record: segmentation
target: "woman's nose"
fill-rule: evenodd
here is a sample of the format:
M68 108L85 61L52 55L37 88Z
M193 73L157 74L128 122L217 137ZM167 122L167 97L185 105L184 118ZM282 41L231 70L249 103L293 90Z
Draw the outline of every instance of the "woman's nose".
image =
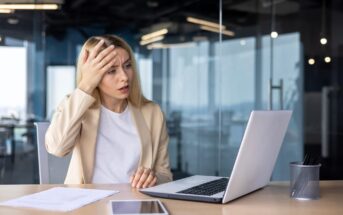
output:
M120 67L119 71L120 79L125 81L128 80L128 76L124 69L121 67Z

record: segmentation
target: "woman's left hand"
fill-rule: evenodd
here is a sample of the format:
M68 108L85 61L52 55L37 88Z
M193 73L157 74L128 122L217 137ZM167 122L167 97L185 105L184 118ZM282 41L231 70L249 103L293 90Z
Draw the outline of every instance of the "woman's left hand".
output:
M141 167L139 167L135 173L130 177L130 182L132 187L139 188L145 188L150 187L155 185L157 181L157 177L155 175L154 171L150 170L152 169Z

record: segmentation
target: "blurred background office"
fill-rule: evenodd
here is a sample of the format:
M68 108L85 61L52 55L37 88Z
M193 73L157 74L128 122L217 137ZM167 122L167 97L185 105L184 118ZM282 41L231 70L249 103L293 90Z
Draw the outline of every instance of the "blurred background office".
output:
M289 162L302 160L305 154L320 158L322 163L321 179L343 179L343 93L342 89L343 49L343 2L339 0L172 0L168 1L156 0L0 0L0 183L38 183L37 146L33 121L48 121L61 99L75 88L75 64L81 45L90 36L104 34L117 34L126 39L133 48L138 64L143 90L146 97L160 104L166 115L170 139L169 152L175 179L194 174L202 174L228 176L232 169L251 109L293 110L293 115L272 178L274 180L289 180Z

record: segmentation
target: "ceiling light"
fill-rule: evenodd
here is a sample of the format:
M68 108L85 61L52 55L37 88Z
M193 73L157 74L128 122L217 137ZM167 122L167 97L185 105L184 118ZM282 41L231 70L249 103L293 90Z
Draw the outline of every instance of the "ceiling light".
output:
M331 58L327 56L327 57L324 58L324 60L326 63L330 63L331 62Z
M311 57L308 61L309 66L310 65L314 65L315 64L315 60L312 58Z
M0 9L0 13L13 13L14 11L15 10L7 9Z
M19 23L19 19L15 18L8 18L7 21L9 24L15 25Z
M272 31L270 35L271 35L271 37L275 39L276 38L278 37L278 33L276 31Z
M59 8L58 4L0 4L0 9L18 10L57 10Z
M168 33L168 29L165 28L148 34L143 35L141 38L141 40L149 40L155 37L161 36Z
M157 36L159 37L155 37L148 40L142 40L140 41L140 45L142 45L142 46L147 44L162 40L164 39L164 36Z
M2 42L2 37L0 35L0 42Z
M327 44L327 39L324 37L323 36L320 40L320 43L323 45Z
M206 26L201 26L199 27L203 30L219 33L221 33L228 36L233 36L236 34L232 31L228 30L223 30L220 32L221 31L217 28L214 28Z
M158 49L175 48L185 48L194 47L195 45L196 44L192 42L189 42L185 43L177 43L171 44L157 43L151 44L147 46L147 49Z
M199 19L192 17L187 17L187 20L188 22L196 24L210 27L214 28L218 28L219 30L220 26L218 23L217 23L205 20ZM227 28L223 25L221 25L222 29L223 29Z
M322 0L322 6L321 10L322 8L321 17L321 23L320 42L322 45L326 45L328 41L327 42L326 33L326 0Z

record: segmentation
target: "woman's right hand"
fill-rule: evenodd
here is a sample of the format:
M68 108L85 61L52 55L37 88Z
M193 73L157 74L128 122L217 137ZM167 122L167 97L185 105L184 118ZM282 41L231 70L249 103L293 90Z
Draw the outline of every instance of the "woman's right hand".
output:
M78 88L87 93L87 94L91 94L98 85L102 79L103 75L115 64L116 60L117 53L116 53L114 45L112 45L101 51L100 52L101 47L104 43L104 40L102 40L89 52L86 50L83 54L82 58L82 62L78 69L79 69L82 75L82 78L79 84Z

